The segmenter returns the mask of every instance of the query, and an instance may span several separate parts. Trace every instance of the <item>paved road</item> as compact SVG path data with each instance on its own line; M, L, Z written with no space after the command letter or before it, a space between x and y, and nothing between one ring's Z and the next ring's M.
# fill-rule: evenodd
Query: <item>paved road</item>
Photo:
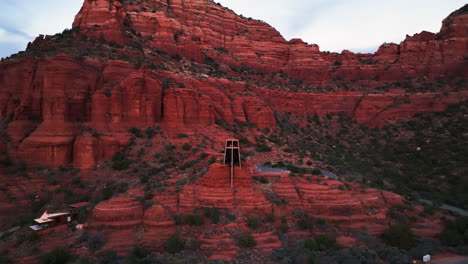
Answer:
M440 209L441 209L452 212L457 213L463 216L468 216L468 211L467 211L463 209L452 206L446 204L442 204L440 207ZM431 206L433 205L433 202L428 200L423 199L419 199L420 202Z
M434 260L429 262L428 264L468 264L468 257L463 256L460 256L456 257L451 257Z
M337 180L340 178L331 172L325 170L321 170L322 174L328 178L333 180Z
M276 173L287 172L290 171L285 169L279 168L273 168L264 166L261 164L256 164L256 167L259 172L270 173ZM340 178L331 172L325 170L321 170L322 174L326 177L330 179L337 180ZM300 168L308 169L312 169L310 167L300 166Z
M257 169L259 172L270 173L275 173L288 172L288 170L278 168L274 168L263 166L260 164L256 164Z

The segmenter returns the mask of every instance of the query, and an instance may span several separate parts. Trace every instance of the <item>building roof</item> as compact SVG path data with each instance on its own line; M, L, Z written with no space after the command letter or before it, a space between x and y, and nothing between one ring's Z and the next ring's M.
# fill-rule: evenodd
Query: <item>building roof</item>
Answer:
M55 221L56 220L52 218L55 218L61 216L67 215L71 214L68 212L52 213L50 214L46 211L45 211L40 218L34 220L35 222L40 224L45 223L47 223Z
M81 203L70 204L69 206L73 208L77 208L84 207L90 205L90 203L88 202L79 202Z

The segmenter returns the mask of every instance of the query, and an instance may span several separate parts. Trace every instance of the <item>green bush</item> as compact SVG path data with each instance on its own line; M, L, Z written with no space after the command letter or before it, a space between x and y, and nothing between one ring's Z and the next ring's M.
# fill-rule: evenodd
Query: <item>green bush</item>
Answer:
M454 221L448 221L445 226L443 231L440 236L441 240L444 245L451 246L468 245L468 217L460 217Z
M252 229L256 229L260 226L260 222L258 218L256 217L250 217L250 215L247 219L247 226Z
M410 249L416 245L416 238L408 224L399 223L391 226L382 234L382 238L387 245L393 246L404 249Z
M182 147L182 150L187 151L191 150L192 148L192 146L188 143L184 143Z
M255 247L257 243L256 242L253 236L249 234L244 234L240 236L238 242L238 246L241 248L250 248Z
M286 224L288 223L283 223L279 226L278 231L282 233L287 233L289 229L288 225Z
M165 251L171 254L174 254L179 252L183 250L184 248L184 241L180 238L178 236L174 235L175 236L172 236L168 239L165 242L164 247Z
M129 129L129 133L130 132L136 136L136 137L143 138L143 135L140 129L138 128L133 127Z
M205 208L205 216L210 218L213 224L219 224L220 220L220 213L218 208L214 207L212 208Z
M137 263L141 263L141 260L147 257L150 253L148 250L142 247L136 246L133 247L133 248L128 254L125 262L129 264Z
M111 97L112 96L111 89L110 88L106 88L104 91L104 95L107 97Z
M334 235L330 234L322 234L315 236L315 238L314 238L317 244L319 250L325 250L333 248L338 248L339 246L336 241L336 237Z
M303 230L311 229L315 226L314 225L313 221L309 218L301 218L298 223L298 227Z
M314 175L322 175L322 173L320 169L316 168L312 169L311 173Z
M319 249L319 247L315 239L313 238L311 238L304 241L304 248L315 251Z
M107 250L103 252L100 262L100 264L110 264L119 263L120 258L116 253L116 252L111 250Z
M145 132L148 139L152 139L156 134L156 132L153 128L149 127L145 129Z
M116 152L118 153L115 153L112 159L113 165L112 163L112 168L116 170L123 170L128 169L131 163L131 161L127 159L127 155L125 153L121 152Z
M268 152L272 151L272 148L264 143L260 143L262 144L256 144L255 146L255 150L258 152Z
M46 264L62 264L66 263L71 260L72 256L69 252L62 248L55 248L50 252L44 255L41 260L41 263Z
M257 177L259 176L254 176L254 178L253 176L254 180L263 184L265 184L269 183L269 182L267 178L263 176Z
M184 223L191 226L202 226L204 224L204 220L202 216L198 215L194 215L190 214L191 215L186 215L184 218Z

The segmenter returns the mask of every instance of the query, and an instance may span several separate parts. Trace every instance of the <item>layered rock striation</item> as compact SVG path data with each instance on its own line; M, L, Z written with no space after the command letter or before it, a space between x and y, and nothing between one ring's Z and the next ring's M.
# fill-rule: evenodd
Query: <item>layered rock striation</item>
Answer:
M233 168L234 177L233 180L233 189L231 186L231 169L229 166L215 163L210 168L206 174L194 184L189 185L185 185L179 196L179 202L180 210L190 212L197 208L221 208L237 210L245 212L262 212L266 213L271 212L272 206L260 191L254 189L251 177L244 169L237 167Z
M411 88L401 91L372 94L362 91L346 91L322 94L283 91L272 88L272 81L254 74L279 72L304 83L326 83L332 80L340 80L345 83L367 83L372 86L414 78L422 78L430 83L436 79L466 78L468 74L467 51L467 15L463 8L450 15L443 23L441 31L436 34L425 32L408 37L400 44L383 44L375 54L355 54L345 50L340 54L320 52L318 45L309 45L298 39L287 41L273 28L263 22L242 17L210 1L199 0L181 1L153 0L149 1L86 0L73 23L75 33L67 35L65 46L77 53L80 49L72 43L84 41L102 49L92 56L82 58L65 54L66 48L57 44L57 37L39 37L27 47L30 53L0 62L0 119L9 121L8 130L9 142L0 141L11 157L36 165L49 167L72 166L83 169L93 169L100 160L109 158L126 144L130 137L128 130L132 127L148 127L159 124L168 134L220 128L219 124L236 122L252 124L261 129L276 127L274 111L304 115L342 113L370 126L380 126L401 119L407 119L418 113L444 110L447 105L467 100L465 89L419 93L411 92ZM193 69L194 62L181 61L182 57L190 58L206 68L213 67L226 73L224 77L212 77ZM254 85L239 78L239 70L251 73L252 80L262 80ZM171 62L161 60L154 52L173 54ZM51 49L59 49L57 54L48 56ZM107 43L105 48L92 41Z
M162 0L141 2L137 5L127 1L101 0L87 0L75 19L73 27L80 27L84 34L93 37L102 37L122 44L126 41L121 29L133 30L149 41L153 47L175 54L192 58L200 62L208 55L219 61L234 67L249 67L256 70L267 72L283 71L294 77L305 81L318 83L339 76L349 79L365 79L398 80L404 78L425 76L429 78L463 75L467 76L467 65L466 61L468 40L467 31L467 14L463 12L455 12L444 21L440 33L436 34L425 32L408 37L400 44L383 44L375 54L355 54L346 50L340 54L320 52L318 45L310 45L297 38L287 42L279 32L264 22L239 16L230 10L210 1L193 0L189 1L174 1Z

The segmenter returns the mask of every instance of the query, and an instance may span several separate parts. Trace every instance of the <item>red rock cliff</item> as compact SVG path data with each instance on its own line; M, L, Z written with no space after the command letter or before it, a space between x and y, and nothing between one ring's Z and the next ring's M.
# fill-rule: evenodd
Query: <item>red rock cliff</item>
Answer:
M356 54L345 51L340 54L320 52L318 45L309 45L297 39L287 41L273 28L264 22L244 18L221 6L210 1L198 0L183 1L179 0L165 0L145 1L137 4L122 4L118 1L110 0L86 0L84 6L76 17L73 27L81 27L83 32L93 37L101 37L120 43L125 42L121 30L134 30L149 41L153 47L201 61L204 54L211 56L217 60L236 67L245 66L266 72L284 71L295 77L305 81L318 83L340 75L349 79L365 79L398 80L404 77L413 77L426 76L430 78L464 75L468 75L466 59L468 54L467 13L462 11L455 12L445 20L439 34L424 32L408 38L400 44L384 44L376 54Z
M143 1L136 5L114 0L86 0L73 25L78 33L70 38L59 49L53 37L41 36L28 47L29 55L13 58L0 63L0 119L11 119L7 131L12 140L6 144L10 155L33 164L55 167L72 165L84 169L93 168L99 160L110 157L128 141L130 127L148 127L158 123L168 132L200 131L218 128L215 121L236 122L249 122L261 129L276 127L273 111L288 112L301 115L334 113L341 112L371 126L378 126L403 118L409 118L417 112L443 111L448 104L466 100L468 95L465 90L419 94L404 92L393 92L382 94L369 94L359 91L322 94L286 92L280 89L269 88L276 81L266 78L254 85L227 75L236 73L228 68L248 67L252 70L267 72L282 71L305 82L320 83L339 77L346 83L362 80L382 85L387 82L415 77L423 77L430 82L434 78L468 77L468 54L467 14L461 9L444 20L441 32L437 34L426 32L410 37L400 44L383 44L375 54L355 54L347 51L337 54L320 52L318 45L309 45L300 40L285 41L277 31L265 23L238 16L228 9L205 0L175 1ZM194 63L178 60L167 61L153 55L156 49L191 58L198 62L205 62L205 55L213 58L225 72L225 78L205 75L202 63L193 69ZM68 47L73 48L71 54L78 50L73 44L84 39L95 49L101 47L93 57L81 58L64 54ZM88 41L84 36L126 45L117 49ZM134 60L140 58L167 65L159 68L138 65ZM45 55L51 48L65 51L51 56L33 56L35 51Z

